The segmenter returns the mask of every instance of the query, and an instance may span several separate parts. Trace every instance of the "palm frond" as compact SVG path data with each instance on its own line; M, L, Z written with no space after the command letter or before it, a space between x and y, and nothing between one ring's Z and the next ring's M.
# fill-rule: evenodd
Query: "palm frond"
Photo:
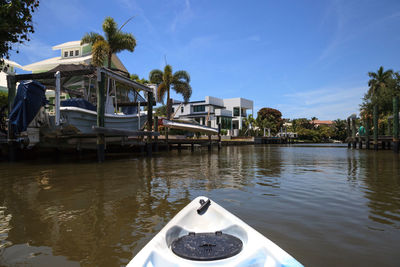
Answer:
M184 99L185 104L186 103L189 101L192 94L192 89L188 82L184 82L178 81L174 81L174 82L172 85L175 92L182 95Z
M169 65L167 65L164 67L163 80L166 84L171 84L172 82L172 78L173 76L172 71L172 67Z
M158 69L156 69L152 70L149 74L149 79L151 83L160 84L162 83L163 79L163 73L162 71Z
M102 27L106 37L106 39L110 44L111 47L112 45L112 40L113 40L115 35L118 31L118 27L116 21L115 23L114 19L110 17L106 17L103 23Z
M109 47L108 43L104 40L99 40L93 44L92 51L92 64L96 66L103 66L105 59L106 59L109 52Z
M164 105L164 98L166 93L168 89L165 83L161 83L161 85L160 83L157 89L157 99L159 103L163 103Z
M190 77L189 73L183 70L179 70L181 71L176 71L173 76L173 80L176 81L183 81L187 83L190 83Z
M113 53L117 53L123 50L127 50L133 53L136 46L136 41L135 37L132 34L128 33L124 33L118 32L114 34L113 39L109 41Z
M93 44L97 41L104 40L104 37L97 33L93 32L89 32L84 35L81 40L81 45L86 44L95 45Z

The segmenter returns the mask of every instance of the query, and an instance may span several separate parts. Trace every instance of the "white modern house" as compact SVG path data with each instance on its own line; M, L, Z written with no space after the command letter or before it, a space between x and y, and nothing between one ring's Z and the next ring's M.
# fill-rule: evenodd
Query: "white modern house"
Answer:
M53 50L60 50L60 56L47 59L24 66L23 69L28 71L32 71L32 73L38 73L50 70L60 65L65 64L77 64L90 65L92 60L91 45L87 44L81 45L81 41L71 41L69 42L63 43L52 47ZM111 61L112 61L111 67L122 71L128 73L128 71L117 56L113 53ZM105 62L105 66L107 66L107 62Z
M242 98L221 99L216 97L206 96L204 101L193 101L186 103L186 104L180 101L173 100L172 111L174 119L182 119L187 118L194 119L202 125L206 125L215 128L221 123L221 129L231 130L242 129L243 119L247 117L248 114L253 114L253 101Z

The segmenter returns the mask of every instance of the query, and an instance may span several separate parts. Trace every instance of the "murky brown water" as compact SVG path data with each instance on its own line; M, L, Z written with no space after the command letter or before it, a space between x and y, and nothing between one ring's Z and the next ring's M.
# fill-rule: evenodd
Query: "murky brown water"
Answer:
M261 146L225 147L219 153L215 149L211 154L204 150L161 153L152 158L139 157L109 160L101 165L90 162L78 163L74 160L54 162L40 160L14 164L0 163L0 266L124 266L175 214L195 197L201 195L208 196L241 218L287 251L306 266L400 266L400 157L388 151L349 150L343 147Z

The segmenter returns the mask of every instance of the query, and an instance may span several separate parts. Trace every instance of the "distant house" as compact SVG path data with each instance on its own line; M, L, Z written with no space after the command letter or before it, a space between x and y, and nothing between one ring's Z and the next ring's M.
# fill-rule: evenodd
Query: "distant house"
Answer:
M253 101L242 98L221 99L216 97L206 96L205 100L197 101L193 101L186 103L174 100L172 105L174 118L177 119L190 118L195 120L202 125L207 125L216 129L220 123L221 125L221 129L231 130L242 129L243 122L243 118L246 118L250 111L253 115Z
M4 63L0 66L0 92L8 92L7 83L7 75L15 75L16 73L16 68L21 69L23 69L23 67L17 63L13 61L5 59L3 59Z
M77 64L90 65L92 60L91 48L92 48L90 44L85 44L81 45L81 41L71 41L69 42L63 43L52 47L53 50L60 50L60 56L47 59L24 66L24 70L31 71L34 73L38 73L50 70L62 64ZM129 72L117 56L113 53L111 61L112 61L111 67L127 73ZM104 66L107 66L107 62L105 62Z
M333 126L334 124L334 122L330 120L313 120L309 122L312 124L314 124L314 127L318 127L322 125L329 126Z

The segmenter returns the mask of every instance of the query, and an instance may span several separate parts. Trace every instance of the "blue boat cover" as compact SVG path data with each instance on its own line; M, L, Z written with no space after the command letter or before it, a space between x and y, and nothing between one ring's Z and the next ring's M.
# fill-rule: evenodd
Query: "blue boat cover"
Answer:
M13 108L10 114L9 119L13 128L16 133L20 133L26 130L29 124L34 118L42 106L44 106L47 102L45 95L45 87L40 83L36 81L21 81L18 87L18 91L13 104Z
M73 107L77 107L93 111L96 111L96 106L95 106L86 100L81 98L75 98L71 99L65 100L60 103L62 107L69 107L67 106Z

